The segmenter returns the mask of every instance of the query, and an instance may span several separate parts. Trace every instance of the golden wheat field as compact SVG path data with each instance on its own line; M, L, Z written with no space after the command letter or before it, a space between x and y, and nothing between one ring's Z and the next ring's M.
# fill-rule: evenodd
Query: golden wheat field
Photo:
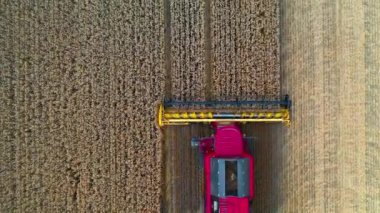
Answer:
M54 0L36 1L23 0L15 1L0 0L0 212L202 212L203 192L203 180L197 151L190 148L190 137L208 136L211 131L206 125L177 126L159 129L156 124L156 105L162 101L277 99L288 93L292 100L292 123L290 127L268 124L245 125L243 130L247 136L254 137L255 175L255 197L253 205L254 212L380 212L380 3L376 0L333 1L277 0L193 0L166 0L58 1Z
M2 1L1 66L1 96L1 124L2 128L1 151L1 210L25 212L95 211L154 212L160 209L161 167L161 152L160 133L155 125L155 101L160 100L164 91L163 46L163 7L161 2L115 1L72 1L68 2L56 1Z

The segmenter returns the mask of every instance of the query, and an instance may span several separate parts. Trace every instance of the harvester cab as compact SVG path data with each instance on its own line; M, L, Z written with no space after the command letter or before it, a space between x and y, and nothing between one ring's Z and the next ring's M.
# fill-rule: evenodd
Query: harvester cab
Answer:
M159 106L158 115L157 119L160 127L172 125L185 125L193 123L202 123L211 124L214 130L214 134L206 138L193 138L191 141L191 146L197 149L202 157L202 161L204 172L204 213L219 212L249 212L250 204L254 197L254 158L250 146L249 139L244 137L239 124L254 122L278 122L283 123L288 126L290 125L290 110L291 102L287 96L281 101L231 101L197 102L165 102Z

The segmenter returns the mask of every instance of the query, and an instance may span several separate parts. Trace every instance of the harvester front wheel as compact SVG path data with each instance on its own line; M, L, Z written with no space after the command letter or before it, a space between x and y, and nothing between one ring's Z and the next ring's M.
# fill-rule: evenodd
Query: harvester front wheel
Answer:
M200 143L200 140L197 138L192 138L191 141L191 146L192 148L196 148L199 147Z

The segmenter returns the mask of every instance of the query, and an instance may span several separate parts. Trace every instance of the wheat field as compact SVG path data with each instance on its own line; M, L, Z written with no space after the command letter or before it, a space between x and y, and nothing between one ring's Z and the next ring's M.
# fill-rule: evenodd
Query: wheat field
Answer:
M155 102L161 99L164 90L163 49L163 5L159 2L115 1L71 2L47 1L1 1L1 108L1 180L0 211L32 212L79 211L95 211L154 212L160 209L161 154L160 132L155 125Z
M190 147L190 137L210 136L211 130L205 125L177 126L160 130L155 122L156 105L162 101L277 99L288 93L293 101L291 128L269 124L246 125L243 129L246 135L255 138L255 197L253 205L254 212L380 212L380 167L379 163L380 121L380 56L380 5L377 0L332 1L274 0L235 1L221 0L166 0L58 1L0 0L0 212L202 212L203 181L197 152Z

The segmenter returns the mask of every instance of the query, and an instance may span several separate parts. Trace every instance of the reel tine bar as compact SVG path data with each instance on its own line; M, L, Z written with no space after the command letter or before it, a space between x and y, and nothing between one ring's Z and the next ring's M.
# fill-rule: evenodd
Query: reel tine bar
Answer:
M291 103L287 96L281 101L219 101L197 102L165 102L159 106L158 117L158 122L159 126L172 125L185 125L190 123L205 122L203 123L220 122L240 122L244 123L249 122L280 122L290 125L290 114L289 112Z

